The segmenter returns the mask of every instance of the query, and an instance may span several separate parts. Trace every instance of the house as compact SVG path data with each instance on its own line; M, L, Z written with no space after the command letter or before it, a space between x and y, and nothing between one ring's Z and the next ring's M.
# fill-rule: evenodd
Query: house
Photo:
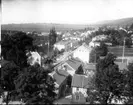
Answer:
M72 102L75 103L83 103L83 105L86 101L87 93L87 88L88 88L90 83L89 82L88 77L84 75L74 74L73 78L72 79L72 86L71 84L72 88Z
M112 46L112 43L106 42L104 43L108 46Z
M68 41L64 41L62 40L54 44L54 49L58 49L60 51L63 49L65 49L68 43Z
M36 52L31 52L31 51L25 54L28 56L27 62L31 65L35 65L33 64L37 63L40 65L41 65L41 57L39 53L35 51Z
M59 69L65 66L66 69L69 74L73 76L75 73L75 72L82 63L78 58L68 58L67 60L61 63L55 67L55 69Z
M87 45L85 43L83 44L76 49L73 53L73 57L76 58L76 57L80 59L81 61L85 63L89 63L90 53L92 49L92 48Z
M92 41L102 41L106 39L108 37L105 35L99 35L97 36L93 38L92 37Z
M93 47L100 46L100 42L92 41L89 43L89 47Z
M65 85L66 87L67 77L71 74L68 73L65 67L64 65L64 67L58 70L59 69L57 69L51 73L48 74L55 80L55 84L56 90L55 91L58 95L57 94L57 98L61 98L61 97L65 96L65 92L67 91L63 90L65 91L62 91L62 87L63 89Z
M85 64L84 66L84 70L86 75L89 76L93 77L96 71L96 64L94 63L88 63L90 64Z
M58 49L60 51L64 49L66 51L70 50L72 48L76 48L77 44L78 46L78 41L74 40L62 40L60 41L55 44L54 45L54 49Z
M115 60L115 64L117 64L119 68L120 72L121 71L129 69L127 67L127 63L125 62L116 62Z

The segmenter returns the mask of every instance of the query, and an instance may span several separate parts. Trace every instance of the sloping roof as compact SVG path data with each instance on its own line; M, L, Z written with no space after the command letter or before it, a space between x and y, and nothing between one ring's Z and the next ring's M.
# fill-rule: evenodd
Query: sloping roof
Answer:
M82 45L78 47L75 51L78 49L84 48L85 49L88 51L89 51L93 48L89 47L86 43L83 43Z
M114 62L118 65L120 71L121 70L127 69L127 63L118 62Z
M88 77L84 75L74 74L73 78L72 79L72 85L70 86L75 87L84 88L88 88L89 86L89 84Z
M96 70L96 64L92 63L94 64L88 64L84 65L84 68L90 70Z
M53 73L53 77L58 85L60 85L66 78L69 74L67 71L63 70L57 70Z
M68 60L65 62L75 70L77 70L80 65L82 64L81 61L80 61L77 59L75 59L73 58Z

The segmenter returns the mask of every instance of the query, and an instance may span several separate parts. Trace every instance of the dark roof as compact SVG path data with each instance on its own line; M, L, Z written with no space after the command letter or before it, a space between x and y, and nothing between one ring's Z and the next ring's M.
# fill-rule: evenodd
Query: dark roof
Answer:
M89 86L89 84L88 77L84 75L74 74L72 80L72 85L70 86L75 87L84 88L88 88Z
M69 74L67 71L63 70L56 70L54 74L53 73L53 77L58 85L60 85L66 78Z
M68 60L65 62L75 70L79 69L78 68L82 63L82 62L76 59L73 58Z

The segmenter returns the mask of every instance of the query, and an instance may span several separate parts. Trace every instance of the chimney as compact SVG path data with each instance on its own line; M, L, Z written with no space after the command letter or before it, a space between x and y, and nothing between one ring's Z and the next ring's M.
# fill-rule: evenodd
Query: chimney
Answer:
M68 66L64 65L64 70L67 71L67 67Z

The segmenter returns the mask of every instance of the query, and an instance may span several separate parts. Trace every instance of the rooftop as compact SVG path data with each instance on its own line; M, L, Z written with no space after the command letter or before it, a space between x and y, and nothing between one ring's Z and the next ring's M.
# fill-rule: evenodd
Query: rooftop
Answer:
M75 58L74 58L67 60L66 63L71 66L74 70L77 70L80 65L82 64L81 61Z
M59 70L54 71L53 76L53 77L58 85L60 85L66 78L69 74L67 71L61 69Z
M120 70L128 69L127 68L127 63L117 62L115 62L118 66Z
M72 85L70 86L75 87L84 88L88 88L90 83L89 84L88 76L76 74L74 74L72 80Z

